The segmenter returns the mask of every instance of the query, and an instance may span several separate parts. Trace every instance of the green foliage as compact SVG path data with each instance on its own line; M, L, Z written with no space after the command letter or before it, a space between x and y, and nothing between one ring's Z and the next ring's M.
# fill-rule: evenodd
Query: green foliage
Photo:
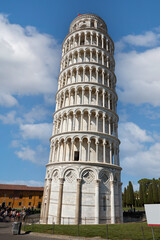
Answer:
M140 206L144 206L144 200L143 195L144 197L143 191L143 187L144 183L141 182L139 188L139 196L140 202Z
M133 205L134 207L134 195L133 186L131 182L132 181L129 181L129 185L127 186L126 195L126 201L127 205L132 207Z
M124 190L124 192L122 196L123 198L123 207L126 207L126 196L127 192L125 187Z
M124 188L123 199L123 207L144 207L144 204L150 203L148 204L156 203L160 203L160 178L158 179L151 179L143 178L138 181L139 185L139 191L133 191L133 187L131 181L129 181L129 183L126 190L126 188Z
M158 189L156 180L153 178L152 182L153 196L153 203L158 203Z
M153 191L152 184L149 185L148 196L148 203L152 204L153 202Z

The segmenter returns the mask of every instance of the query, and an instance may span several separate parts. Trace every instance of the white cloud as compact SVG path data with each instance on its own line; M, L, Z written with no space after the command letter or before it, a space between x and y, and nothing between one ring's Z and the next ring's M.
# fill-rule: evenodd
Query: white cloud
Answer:
M17 118L16 115L16 111L11 111L9 112L5 115L0 115L0 120L5 124L18 124L22 122L22 119L21 118Z
M123 169L123 171L131 176L136 176L140 178L147 177L159 177L160 161L159 157L160 155L160 142L156 142L155 139L148 134L146 130L142 129L138 126L135 124L130 122L126 122L119 125L119 136L121 140L120 151L121 161L121 165ZM147 141L150 144L146 145Z
M57 76L59 69L60 47L57 43L54 38L48 35L39 33L34 27L26 26L28 27L24 28L19 25L11 24L5 15L0 14L0 66L1 64L0 73L0 82L1 86L0 91L0 104L6 106L12 106L17 104L16 95L46 94L50 94L56 91L55 84L57 87Z
M24 147L23 147L18 151L15 152L16 155L21 159L27 161L29 161L36 164L41 165L45 165L48 161L48 157L49 157L48 153L48 149L43 147L42 145L38 145L34 150L29 147L30 146Z
M0 179L0 184L4 184L19 185L24 185L38 187L43 187L44 186L44 182L32 180L21 180L7 181L1 181Z
M155 46L160 43L160 35L159 33L155 33L151 31L148 31L143 34L137 35L130 35L132 34L123 37L120 41L119 43L124 43L123 47L126 43L134 46L148 47L152 47Z
M46 117L47 115L48 117L48 110L43 107L39 106L36 106L34 107L28 112L23 115L24 122L31 123L33 123L37 121L41 121L45 119Z
M50 136L51 138L52 129L53 125L48 123L40 123L38 124L24 124L20 125L20 128L22 136L25 139L38 139L43 141L47 141L48 143Z
M2 105L6 107L11 107L18 104L18 103L15 97L14 97L7 93L7 91L5 92L1 92L0 90L0 105Z
M130 35L122 38L118 45L126 46L126 42L134 45L136 50L132 51L126 52L124 50L116 53L116 69L118 81L117 80L118 86L117 86L119 98L123 103L130 103L138 105L145 103L149 103L155 106L160 106L160 99L159 95L160 89L160 70L159 66L160 58L160 47L155 45L160 44L159 39L159 33L154 33L150 32L143 35L134 36ZM140 53L136 46L147 46L151 47L155 46L154 48L146 50Z

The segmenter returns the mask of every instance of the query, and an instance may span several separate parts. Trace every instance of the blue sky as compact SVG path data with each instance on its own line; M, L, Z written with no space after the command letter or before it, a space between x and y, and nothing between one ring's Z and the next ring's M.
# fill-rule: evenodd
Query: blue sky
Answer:
M108 27L108 32L115 43L115 52L117 83L117 92L119 97L118 106L119 121L120 157L122 170L122 177L123 187L131 180L137 190L137 180L144 178L159 178L160 166L160 77L160 20L159 16L160 2L156 0L152 1L148 0L135 1L121 0L82 1L25 0L0 0L0 104L0 140L1 166L0 183L28 184L33 186L43 186L45 174L45 165L48 161L49 153L49 140L52 130L52 116L55 105L55 95L57 88L57 80L59 72L59 66L61 55L61 45L68 32L71 21L80 13L94 13L104 19Z

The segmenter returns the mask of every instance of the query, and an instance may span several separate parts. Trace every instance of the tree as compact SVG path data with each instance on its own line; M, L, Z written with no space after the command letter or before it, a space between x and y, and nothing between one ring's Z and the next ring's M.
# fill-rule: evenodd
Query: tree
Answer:
M126 187L124 188L123 199L123 207L126 207L126 194L127 190L126 192Z
M143 187L144 183L141 182L139 188L139 194L140 202L140 206L144 206L144 200Z
M158 180L158 194L159 204L160 202L160 180Z
M129 181L129 185L127 186L126 197L126 201L127 205L131 207L134 206L134 195L133 186L131 182L132 181Z
M150 184L149 187L148 193L148 197L147 202L150 204L154 203L153 202L153 193L152 184Z
M143 192L143 199L145 205L147 202L147 188L145 182L142 186Z
M155 179L153 178L152 182L153 196L153 203L158 203L158 192L157 183Z

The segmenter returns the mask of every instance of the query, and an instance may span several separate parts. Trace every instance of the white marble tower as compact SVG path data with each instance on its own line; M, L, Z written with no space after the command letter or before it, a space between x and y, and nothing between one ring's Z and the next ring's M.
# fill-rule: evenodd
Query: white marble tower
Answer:
M54 114L53 133L50 139L50 156L46 174L44 193L41 215L41 223L74 224L80 223L84 224L117 223L123 221L122 210L121 181L121 171L119 159L119 142L117 131L118 126L117 103L118 98L115 90L116 84L116 77L114 73L115 63L113 55L114 53L114 44L107 32L107 27L104 21L96 15L92 14L82 14L74 19L70 26L69 33L64 40L62 47L62 55L60 71L58 82L58 90L56 96L56 109Z

